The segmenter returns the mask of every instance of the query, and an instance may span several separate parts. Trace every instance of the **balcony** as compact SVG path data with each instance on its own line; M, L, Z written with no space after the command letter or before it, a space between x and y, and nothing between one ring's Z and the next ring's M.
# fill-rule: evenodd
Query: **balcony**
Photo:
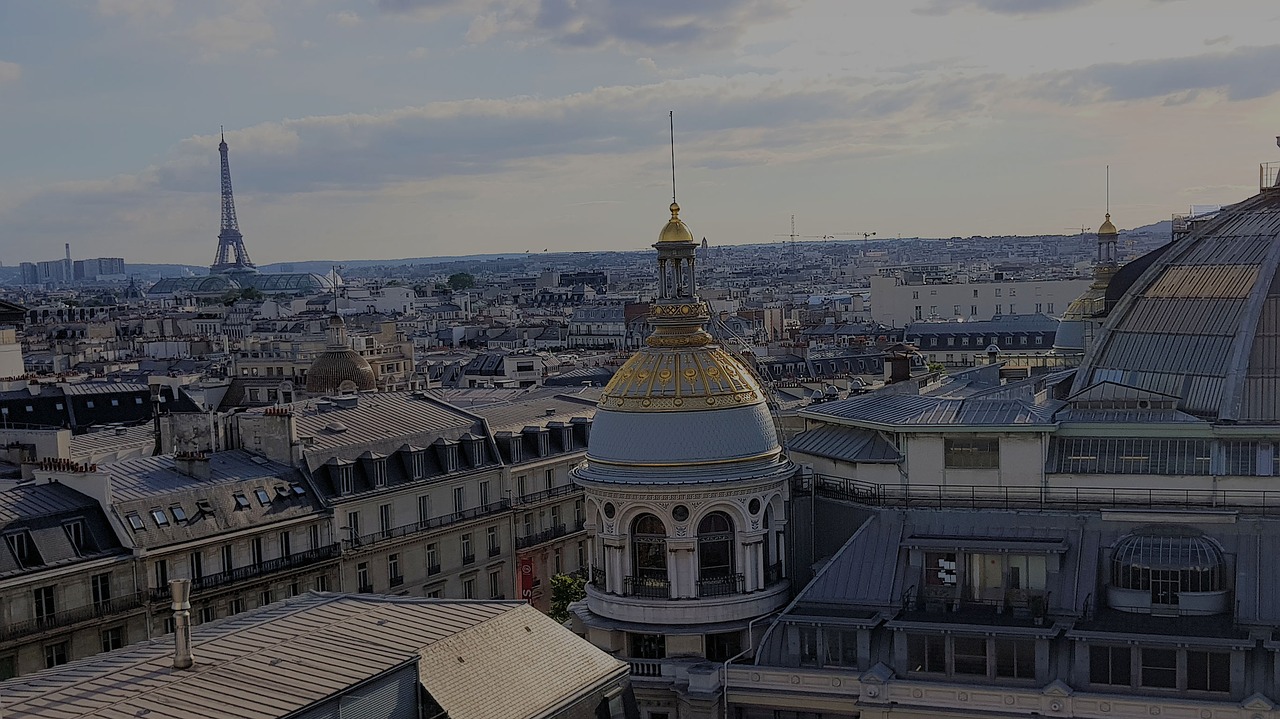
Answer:
M590 569L589 583L603 591L607 586L607 576L606 571L598 567L592 566Z
M358 593L373 593L373 584L360 584L357 589Z
M783 564L781 560L765 567L765 580L766 586L772 585L784 578L783 570Z
M527 549L582 530L585 522L579 521L571 525L559 524L540 532L516 538L516 546L517 550Z
M518 505L524 505L540 503L549 499L582 492L582 488L572 484L568 484L550 488L550 489L517 496L515 502Z
M337 543L246 566L215 574L207 575L192 580L192 593L196 593L231 585L277 573L301 568L321 563L339 556L339 546ZM151 599L158 602L170 600L170 589L166 586L151 589Z
M125 613L142 607L146 594L136 593L80 607L56 611L38 618L4 625L0 625L0 641L7 641L44 632L57 630L84 622Z
M501 555L501 546L492 546L488 548L488 556L491 558Z
M745 593L745 578L743 574L738 573L717 577L713 577L697 580L698 597L719 597Z
M510 509L512 505L507 499L458 512L454 512L427 520L345 540L342 542L344 551L352 551L369 547L392 540L415 535L458 523L465 522L499 513Z
M393 576L389 578L389 586L394 587L403 585L405 580L403 576Z
M1040 626L1046 623L1050 592L1012 592L1004 599L986 599L955 596L953 592L928 591L938 589L933 587L922 593L917 593L915 587L911 587L903 595L903 610L899 618L908 621L924 621L957 624L1014 626Z
M441 571L441 565L437 563L435 564L429 564L427 567L427 572L428 576L439 574Z
M662 676L662 662L658 660L651 660L631 659L629 662L632 677L644 677L653 678Z
M462 565L469 565L475 563L475 555L476 554L472 553L462 555Z
M625 576L625 591L628 596L665 599L670 597L670 583L668 579L662 578L639 576Z

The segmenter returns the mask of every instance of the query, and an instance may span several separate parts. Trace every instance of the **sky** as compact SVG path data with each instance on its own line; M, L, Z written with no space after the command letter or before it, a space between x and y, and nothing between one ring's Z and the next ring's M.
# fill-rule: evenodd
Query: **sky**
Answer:
M1066 233L1099 225L1108 204L1121 229L1155 222L1196 204L1229 203L1257 192L1259 162L1280 161L1280 4L1269 0L171 0L0 0L0 263L58 258L68 241L76 257L124 256L127 261L209 264L214 256L219 219L218 131L225 125L241 232L253 261L373 259L470 254L641 249L656 241L672 197L667 112L674 112L678 200L692 232L714 244L766 243L790 232L792 214L798 235L956 236Z

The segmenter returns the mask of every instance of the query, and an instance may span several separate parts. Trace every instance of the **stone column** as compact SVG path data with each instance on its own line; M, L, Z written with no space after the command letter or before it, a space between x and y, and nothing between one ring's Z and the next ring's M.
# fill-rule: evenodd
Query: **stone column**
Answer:
M611 539L604 542L605 554L606 588L609 593L624 594L624 567L623 556L624 546L618 539Z

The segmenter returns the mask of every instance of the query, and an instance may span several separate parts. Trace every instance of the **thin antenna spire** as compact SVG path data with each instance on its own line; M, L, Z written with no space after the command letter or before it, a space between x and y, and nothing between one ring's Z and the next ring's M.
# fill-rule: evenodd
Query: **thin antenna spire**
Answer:
M1106 167L1106 211L1109 215L1109 163Z
M669 111L669 124L670 134L671 156L672 178L672 185L673 193L672 198L674 204L676 201L676 180L675 161L674 138L674 130L673 111Z
M220 124L220 133L221 139L224 143L225 141L225 133L224 126Z

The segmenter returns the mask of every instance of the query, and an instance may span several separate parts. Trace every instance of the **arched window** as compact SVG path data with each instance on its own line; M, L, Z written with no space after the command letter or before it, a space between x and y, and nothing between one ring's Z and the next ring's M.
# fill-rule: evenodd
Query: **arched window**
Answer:
M734 576L734 527L731 519L724 512L714 512L709 514L700 521L698 527L698 555L700 595L707 596L711 593L727 594L734 592L735 584L731 581Z
M652 514L642 514L633 521L631 535L633 573L636 578L643 580L667 581L666 530L662 520Z

